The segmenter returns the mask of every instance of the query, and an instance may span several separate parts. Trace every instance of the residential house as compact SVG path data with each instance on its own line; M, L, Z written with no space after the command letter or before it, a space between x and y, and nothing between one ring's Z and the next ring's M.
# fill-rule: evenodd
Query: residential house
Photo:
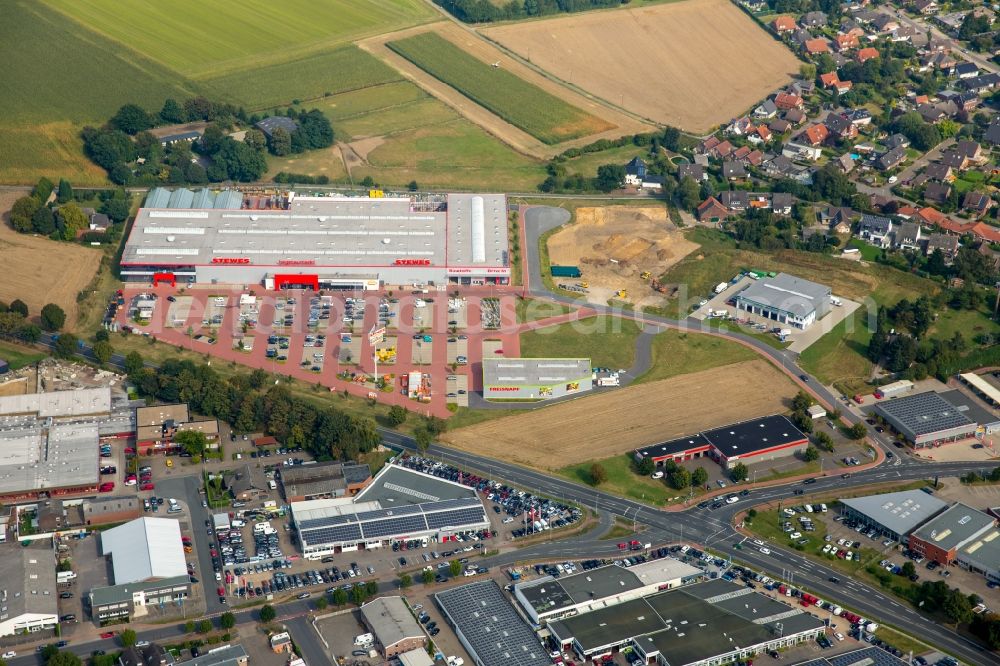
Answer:
M858 215L854 210L848 207L837 207L831 206L820 210L818 217L820 222L826 225L834 233L849 233L851 230L851 220Z
M931 104L922 104L915 110L925 122L932 123L936 123L948 116L943 106L939 104Z
M720 193L718 197L719 202L730 211L735 212L741 212L747 209L750 204L750 196L748 192L744 190L728 190Z
M698 144L695 149L695 153L706 154L711 154L714 149L722 142L717 136L713 135Z
M957 64L957 60L946 51L935 51L924 56L921 61L924 70L935 69L950 76Z
M926 255L930 255L936 250L940 250L944 256L946 263L951 264L955 257L960 246L960 241L959 237L952 235L937 233L928 234L924 250Z
M829 132L837 138L842 140L855 138L858 134L858 129L845 115L830 113L824 121L825 126L828 128Z
M809 145L804 133L799 135L799 140L793 139L782 146L782 156L792 159L815 161L819 160L822 155L822 148L818 146Z
M906 158L906 149L900 146L887 151L877 158L876 163L877 167L883 171L888 171L898 166L904 162Z
M982 100L977 92L970 91L966 91L953 99L960 109L969 112L975 110L982 102Z
M977 65L971 62L961 62L956 65L954 69L954 75L958 76L959 79L969 79L979 75L979 70Z
M83 210L88 219L88 227L90 231L105 232L112 226L111 219L105 214L96 212L88 208L84 208Z
M160 137L161 146L166 146L182 142L192 143L199 140L203 134L203 130L194 130L190 131L175 133Z
M999 117L994 118L984 134L984 140L991 145L1000 145L1000 115Z
M803 47L806 42L812 39L812 34L807 30L803 28L798 28L792 32L789 38L792 43L797 46Z
M731 182L745 179L748 175L743 163L736 161L725 161L722 166L722 174L723 178Z
M939 10L939 6L936 0L915 0L912 5L913 11L921 14L928 15L934 14Z
M872 120L871 112L864 108L858 108L845 113L845 116L848 117L855 126L863 126L871 124Z
M263 132L268 139L272 138L273 132L280 128L291 134L298 129L298 124L296 120L282 116L270 116L256 123L256 127Z
M773 119L768 127L773 133L782 134L788 131L792 128L792 123L784 119Z
M747 146L739 146L730 156L730 161L741 161L751 152L751 148Z
M640 189L653 190L662 190L665 182L663 175L655 175L647 173L642 179L640 185Z
M936 180L942 182L950 182L954 180L954 177L951 166L941 163L932 163L925 168L923 174L927 180Z
M793 18L789 16L780 16L771 22L771 27L777 34L783 34L791 32L795 30L797 26Z
M730 155L734 151L734 146L728 140L724 140L714 147L709 154L718 159L722 159Z
M771 195L771 208L774 213L781 215L791 215L794 204L794 196L790 193L776 192Z
M238 470L233 478L228 484L228 488L232 496L235 500L244 501L256 499L257 497L266 493L266 489L257 486L249 464L246 464L243 469Z
M910 141L904 134L897 133L890 136L884 143L885 147L889 150L899 147L906 148L910 147Z
M855 161L850 153L844 153L837 158L837 166L845 174L851 173L855 167Z
M893 244L896 249L909 250L919 250L921 245L921 229L919 224L912 222L902 222L893 235Z
M962 171L967 165L967 160L959 153L952 151L948 151L939 157L939 164L950 168L956 171Z
M702 165L687 163L678 166L678 179L682 181L685 178L691 178L694 180L699 182L708 179L708 174Z
M897 30L900 26L899 24L891 15L879 13L871 22L872 27L882 33L888 33Z
M808 145L813 146L820 146L826 141L830 134L829 128L824 123L818 123L809 127L801 134L799 136L804 138Z
M800 24L805 27L822 27L827 25L828 19L827 14L821 11L811 11L802 15L799 20Z
M805 123L808 119L807 114L802 109L794 108L796 109L791 109L785 112L783 116L784 120L788 121L793 127L798 127Z
M804 101L799 95L785 92L779 92L773 99L774 103L779 110L801 109L804 107Z
M646 162L639 157L635 157L625 165L625 177L624 184L630 186L641 186L642 180L646 175L647 167Z
M785 178L792 179L807 184L811 182L811 176L808 168L795 164L791 158L799 156L793 151L791 157L784 153L788 146L783 149L783 154L764 161L762 165L763 171L768 175L774 178ZM813 150L803 145L802 150Z
M994 73L990 73L968 78L961 81L960 85L967 90L979 94L989 92L1000 83L1000 74Z
M753 114L754 117L760 119L769 119L774 118L777 114L778 109L773 100L769 99L766 99L754 109Z
M970 191L965 194L962 203L962 209L967 210L979 217L985 214L993 204L992 200L988 194L982 192Z
M815 92L815 84L814 79L795 79L789 87L790 91L804 98Z
M831 51L828 40L824 38L813 38L808 40L804 43L803 47L807 54L812 55L817 55L823 53L830 53Z
M847 51L859 47L859 42L858 35L851 33L847 34L839 34L834 37L834 43L835 49L839 52Z
M771 139L772 134L769 128L765 125L761 125L756 128L754 133L750 134L748 138L751 143L758 144L765 143Z
M755 124L747 117L745 116L734 120L725 128L725 132L730 135L741 136L745 135L755 130Z
M935 227L947 228L951 222L948 217L936 209L931 207L925 207L918 210L914 218L925 225Z
M940 204L945 203L948 199L951 193L952 188L949 183L929 182L924 189L923 197L925 200Z
M697 207L696 211L696 215L699 221L717 223L725 219L729 213L728 209L724 206L714 197L710 196Z
M844 94L852 89L853 85L851 81L844 81L840 80L836 72L829 72L831 73L824 74L820 77L824 87L835 90L840 94Z
M742 160L746 166L760 166L764 158L764 153L756 149L749 152Z
M908 41L913 42L914 38L921 37L926 41L926 36L917 29L916 27L908 25L902 25L889 33L889 40L893 42L903 42Z
M986 161L980 144L973 140L959 140L952 149L953 152L962 156L969 163L982 163Z
M879 57L879 51L873 47L860 48L855 56L856 60L862 64L867 61Z
M886 248L890 245L894 228L894 224L890 218L866 214L863 214L858 229L859 236L871 244L881 248Z

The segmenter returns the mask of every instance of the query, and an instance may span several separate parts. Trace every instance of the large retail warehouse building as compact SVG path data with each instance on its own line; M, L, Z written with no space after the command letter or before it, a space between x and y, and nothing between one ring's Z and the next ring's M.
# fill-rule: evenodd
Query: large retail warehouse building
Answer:
M212 196L203 190L186 197L160 189L151 192L144 207L138 213L121 260L123 278L129 281L241 285L260 284L268 288L305 285L313 288L372 289L391 285L506 284L510 278L506 197L499 194L456 194L420 201L407 197L300 196L293 192L268 201L267 207L260 208L257 199L229 191Z

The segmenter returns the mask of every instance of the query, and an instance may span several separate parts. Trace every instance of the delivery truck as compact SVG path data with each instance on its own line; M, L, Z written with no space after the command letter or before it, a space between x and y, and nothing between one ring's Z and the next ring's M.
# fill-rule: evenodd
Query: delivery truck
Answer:
M579 278L583 275L577 266L568 266L552 265L550 268L551 275L554 277L560 277Z

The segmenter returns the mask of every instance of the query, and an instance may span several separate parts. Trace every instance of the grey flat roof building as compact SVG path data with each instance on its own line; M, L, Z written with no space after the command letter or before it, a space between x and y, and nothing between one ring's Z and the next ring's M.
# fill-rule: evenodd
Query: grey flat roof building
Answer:
M15 495L22 492L36 493L40 490L49 490L92 487L98 484L99 434L97 423L55 423L46 430L41 425L11 428L0 434L0 495Z
M783 323L787 323L802 328L806 328L830 310L831 287L806 280L784 273L780 273L773 278L761 278L736 295L736 303L737 307Z
M896 398L877 404L874 411L909 442L918 448L943 444L973 437L977 429L977 424L937 393L932 391Z
M920 490L903 491L839 500L854 516L863 518L868 524L879 527L883 532L900 540L931 518L943 512L948 506L945 502Z
M51 546L47 547L39 540L26 547L15 544L5 544L0 550L0 578L3 582L3 610L0 619L0 637L57 624L58 618L58 605L55 566Z
M973 539L985 533L997 523L992 516L959 502L925 523L912 533L911 540L915 538L946 551L958 548Z
M361 606L360 612L365 622L385 651L391 651L393 647L405 642L410 643L419 643L426 642L426 635L402 597L398 596L379 597ZM411 645L407 649L412 649L417 646Z
M212 649L198 657L192 659L185 662L186 666L245 666L248 662L249 657L246 651L240 643L235 645L227 645Z
M309 498L327 495L333 497L339 497L347 494L350 488L363 484L371 478L371 471L367 464L354 464L335 461L280 468L280 478L285 498L290 501L294 498Z
M138 212L122 256L123 275L150 278L154 272L166 271L201 282L237 283L262 282L266 276L277 274L318 275L320 279L375 277L392 284L437 282L509 277L507 205L503 194L449 194L445 202L420 202L408 197L301 196L291 192L285 209L245 209L221 208L217 199L208 208L190 208L193 201L173 202L174 191L165 203L157 190L155 198ZM222 204L231 203L227 195Z
M0 398L0 415L33 414L40 418L51 417L55 418L107 414L111 411L111 393L109 387L6 396Z
M529 626L518 614L505 597L497 584L491 580L485 580L435 593L434 598L448 622L454 629L459 639L477 666L550 666L552 662L547 652Z
M592 386L592 367L590 358L484 358L482 362L483 380L483 392L485 398L516 399L550 399L577 392L590 390Z
M891 654L881 647L869 646L834 656L815 658L805 661L797 662L792 666L909 666L908 662Z

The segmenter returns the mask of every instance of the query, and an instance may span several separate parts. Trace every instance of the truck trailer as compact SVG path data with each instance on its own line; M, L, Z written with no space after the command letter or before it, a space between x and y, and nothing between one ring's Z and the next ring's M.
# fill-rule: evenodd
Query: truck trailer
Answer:
M553 265L549 267L552 277L560 277L579 278L583 275L577 266L565 266Z

